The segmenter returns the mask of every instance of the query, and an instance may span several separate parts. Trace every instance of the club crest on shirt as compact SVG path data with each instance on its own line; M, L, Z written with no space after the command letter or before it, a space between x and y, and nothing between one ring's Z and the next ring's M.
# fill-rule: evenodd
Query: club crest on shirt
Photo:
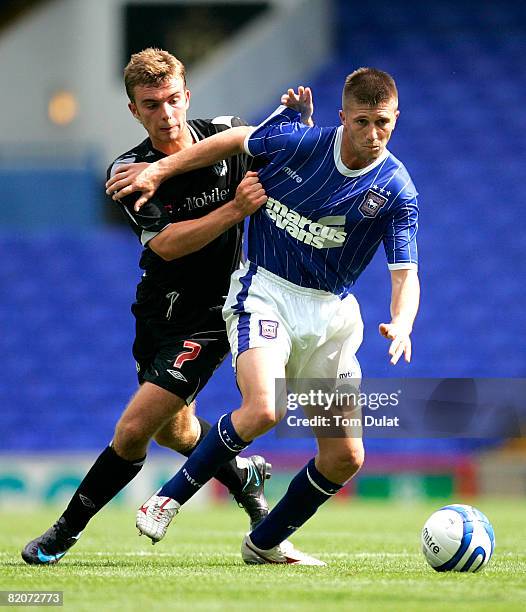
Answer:
M260 336L267 339L275 339L277 336L278 322L270 320L259 320L260 332Z
M359 211L361 212L364 217L372 218L376 217L380 210L386 203L388 199L385 197L378 194L372 190L369 190L366 194L362 202L359 207Z

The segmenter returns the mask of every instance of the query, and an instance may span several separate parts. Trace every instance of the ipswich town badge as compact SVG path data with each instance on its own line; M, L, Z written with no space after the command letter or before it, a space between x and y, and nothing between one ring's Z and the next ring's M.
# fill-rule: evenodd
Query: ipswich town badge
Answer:
M387 198L378 194L372 190L369 190L366 194L362 202L359 207L359 211L361 212L364 217L372 218L376 217L380 210L387 202Z
M259 320L260 331L260 335L264 338L271 339L275 339L277 336L278 322L270 320Z

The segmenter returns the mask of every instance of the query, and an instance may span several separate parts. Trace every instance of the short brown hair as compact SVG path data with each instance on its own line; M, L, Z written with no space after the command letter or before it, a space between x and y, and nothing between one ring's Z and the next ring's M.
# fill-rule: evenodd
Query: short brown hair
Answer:
M398 91L394 79L387 73L374 68L362 67L349 74L346 78L342 94L342 105L344 106L347 99L352 98L359 103L373 107L383 102L393 99L398 103Z
M151 86L155 87L160 85L169 79L174 78L181 78L186 87L186 70L184 64L171 54L169 52L155 48L148 48L132 55L129 62L124 70L124 79L126 91L129 98L133 103L134 99L134 88L138 86Z

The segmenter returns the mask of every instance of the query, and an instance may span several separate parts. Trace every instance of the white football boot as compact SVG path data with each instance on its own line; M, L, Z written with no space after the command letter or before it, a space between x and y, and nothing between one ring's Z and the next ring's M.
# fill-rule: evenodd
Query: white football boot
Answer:
M138 510L136 516L136 525L141 535L147 535L152 541L152 545L161 540L165 535L168 527L172 520L179 510L180 506L175 500L169 497L165 497L154 494Z
M315 566L326 566L327 564L322 561L297 550L290 541L286 540L280 544L268 550L258 549L252 542L248 533L244 538L242 543L241 550L242 558L246 564L289 564Z

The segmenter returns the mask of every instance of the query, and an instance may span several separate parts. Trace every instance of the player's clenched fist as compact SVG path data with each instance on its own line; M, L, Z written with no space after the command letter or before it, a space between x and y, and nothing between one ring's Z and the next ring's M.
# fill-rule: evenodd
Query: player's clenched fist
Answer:
M249 171L237 187L234 202L235 207L239 213L241 218L251 215L261 207L267 200L266 194L259 180L257 172Z

